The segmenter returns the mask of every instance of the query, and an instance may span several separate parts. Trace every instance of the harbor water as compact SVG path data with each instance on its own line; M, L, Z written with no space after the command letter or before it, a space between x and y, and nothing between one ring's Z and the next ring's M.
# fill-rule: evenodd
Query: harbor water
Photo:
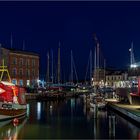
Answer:
M19 119L19 122L10 121L4 122L0 122L0 139L55 139L110 139L140 139L140 128L135 125L117 114L113 112L106 110L99 110L96 118L94 118L94 110L86 107L88 106L84 103L82 98L73 98L60 101L41 101L43 102L32 101L28 102L27 117Z

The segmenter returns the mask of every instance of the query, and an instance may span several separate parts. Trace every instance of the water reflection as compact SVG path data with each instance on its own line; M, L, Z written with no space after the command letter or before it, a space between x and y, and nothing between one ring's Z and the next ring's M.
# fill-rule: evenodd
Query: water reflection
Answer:
M18 135L20 131L27 121L27 118L19 118L19 123L18 124L14 124L13 121L9 120L11 121L7 121L1 122L0 129L0 139L7 139L11 140L11 139L15 140L18 139Z
M118 115L110 111L106 111L100 110L98 112L97 117L94 117L95 113L94 109L90 108L85 104L84 104L82 99L78 98L79 99L70 99L62 101L47 101L39 102L33 101L29 102L29 117L24 124L24 128L22 125L23 120L18 126L14 127L14 126L11 121L6 123L8 124L1 124L0 129L0 138L8 138L12 137L20 139L57 139L55 138L62 139L82 139L80 138L87 139L136 139L140 137L140 129L136 126L126 120ZM19 126L21 126L19 131Z
M41 102L37 102L37 120L40 120L41 116Z

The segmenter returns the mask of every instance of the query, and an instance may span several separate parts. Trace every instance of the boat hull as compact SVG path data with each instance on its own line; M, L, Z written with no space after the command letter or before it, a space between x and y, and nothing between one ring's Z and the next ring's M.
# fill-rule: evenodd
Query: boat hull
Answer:
M10 103L6 103L0 102L0 121L9 120L11 119L20 117L26 115L26 105L22 105Z
M11 120L15 118L20 118L18 117L26 116L26 110L17 110L19 111L15 110L17 111L13 110L10 111L10 113L8 109L6 112L5 108L4 110L0 110L0 122L3 121ZM8 112L9 112L9 113L8 114ZM2 113L3 113L3 114L2 115Z

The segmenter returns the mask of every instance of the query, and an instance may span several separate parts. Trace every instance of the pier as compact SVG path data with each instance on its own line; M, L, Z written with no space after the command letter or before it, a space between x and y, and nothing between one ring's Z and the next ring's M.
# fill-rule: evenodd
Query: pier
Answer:
M120 114L121 114L128 119L136 123L140 123L140 106L138 105L132 105L126 104L122 104L116 103L118 104L114 103L116 104L110 103L108 103L108 107L114 110Z

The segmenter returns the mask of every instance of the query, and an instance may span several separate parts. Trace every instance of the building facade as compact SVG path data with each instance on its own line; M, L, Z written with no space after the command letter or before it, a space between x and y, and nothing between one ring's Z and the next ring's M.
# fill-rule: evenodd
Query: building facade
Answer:
M94 85L97 86L95 85L100 86L104 86L105 76L105 69L100 68L96 68L98 69L94 70L93 74L94 72L93 77L92 83L93 81L92 85L93 83L93 87Z
M4 58L5 64L8 68L11 77L12 83L13 83L17 85L24 86L28 86L32 87L36 86L39 79L39 55L35 53L27 52L23 51L19 51L11 49L7 49L2 47L0 49L0 64L2 64L2 61Z
M105 85L108 86L116 88L119 87L128 87L129 85L128 77L128 73L124 71L119 70L121 71L115 70L113 71L108 72L108 74L106 74L106 78Z
M107 86L116 88L119 87L129 87L130 83L127 70L123 70L111 69L103 69L99 68L101 69L96 69L96 71L94 71L93 80L93 86L97 86L96 85L100 87L102 87Z

